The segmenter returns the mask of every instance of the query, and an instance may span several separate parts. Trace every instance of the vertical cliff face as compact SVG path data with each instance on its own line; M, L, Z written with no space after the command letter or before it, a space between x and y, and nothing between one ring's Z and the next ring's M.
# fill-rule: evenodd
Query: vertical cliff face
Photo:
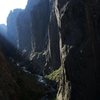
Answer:
M41 0L35 1L29 0L27 4L26 9L22 12L20 13L17 19L17 23L19 36L19 49L24 50L24 48L27 52L31 53L32 51L36 52L40 52L44 50L45 48L46 50L47 42L47 37L48 27L47 29L48 25L49 17L50 13L49 2L48 0L39 1Z
M40 1L41 0L28 0L26 7L27 10L29 11L33 9L33 7L37 5Z
M57 11L58 9L58 13L56 12L55 13L57 14L58 24L60 34L60 38L62 42L62 47L61 51L63 51L63 49L65 46L64 55L62 55L62 60L63 58L63 56L66 54L64 62L62 63L64 66L66 70L66 75L68 80L70 80L71 84L71 100L93 100L99 98L98 93L100 91L97 85L98 84L100 80L98 78L99 74L98 67L100 64L98 61L99 59L99 54L98 50L100 50L99 45L98 35L99 33L98 28L99 24L98 21L100 17L99 16L99 11L98 13L99 7L98 8L99 1L85 1L75 0L77 1L71 0L67 1L67 0L60 1L60 0L55 1L55 10ZM67 100L65 99L63 98L63 100ZM59 23L60 21L60 25Z
M47 34L48 36L48 25L49 21L50 11L49 0L44 0L40 1L35 7L34 6L31 13L32 21L32 26L33 40L33 47L35 52L40 52L46 49L48 40L47 41L48 37Z
M50 7L51 9L49 22L48 29L48 42L49 40L48 45L48 50L49 54L48 55L49 57L47 63L47 70L49 65L51 69L54 69L59 68L59 67L61 63L60 59L60 55L59 40L59 33L58 24L55 12L55 3L53 2L56 2L51 0L50 3L51 4Z
M25 50L30 54L31 54L30 58L34 60L33 62L35 62L38 64L34 66L38 66L37 68L42 70L38 71L41 73L42 72L43 74L43 71L46 61L45 55L47 51L48 43L48 30L50 14L50 5L49 0L45 0L41 1L40 0L36 1L29 0L25 10L19 14L18 19L17 17L17 22L19 37L19 49L21 49L21 51ZM56 38L56 35L55 36Z
M7 20L7 38L17 49L18 47L19 43L19 39L18 41L19 38L19 35L17 25L17 20L18 14L23 10L19 9L15 9L15 10L10 12L8 17Z
M29 12L25 10L23 10L19 15L17 19L17 25L18 29L16 30L18 30L19 38L18 37L19 43L19 50L23 51L27 51L27 53L30 53L32 50L32 41L33 43L32 36L32 29L31 25L32 25L31 21L30 10Z

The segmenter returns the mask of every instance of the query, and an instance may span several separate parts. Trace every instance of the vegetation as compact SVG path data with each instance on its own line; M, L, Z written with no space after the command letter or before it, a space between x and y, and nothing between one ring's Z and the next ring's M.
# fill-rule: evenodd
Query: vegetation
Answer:
M52 80L58 82L61 76L61 73L63 69L61 66L60 68L54 71L48 75L45 76L45 78L49 78L47 79Z

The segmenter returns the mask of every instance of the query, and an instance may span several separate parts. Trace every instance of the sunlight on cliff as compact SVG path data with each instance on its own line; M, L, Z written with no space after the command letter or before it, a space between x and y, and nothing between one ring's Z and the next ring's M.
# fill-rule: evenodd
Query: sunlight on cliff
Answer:
M11 10L18 8L24 9L26 7L27 1L28 0L0 0L0 24L7 24L6 21L8 15Z

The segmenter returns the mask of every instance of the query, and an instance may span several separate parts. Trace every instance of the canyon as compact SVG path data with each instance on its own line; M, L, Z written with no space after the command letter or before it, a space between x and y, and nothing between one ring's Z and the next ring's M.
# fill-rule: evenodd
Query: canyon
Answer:
M100 3L99 0L93 1L95 0L36 0L38 1L33 0L29 0L24 10L20 9L16 9L10 12L7 19L7 30L4 28L3 30L0 28L0 75L0 96L1 100L99 100L100 96L99 97L100 87L99 89L100 81L100 77L99 72L100 60L99 62L100 56L100 41L99 37L100 31L99 27L100 25L100 11L99 13L100 7L99 8ZM58 75L57 81L46 78L46 76L50 75L50 78L55 76L55 74ZM0 25L1 28L6 26ZM6 35L1 35L4 33ZM3 31L4 29L7 31Z

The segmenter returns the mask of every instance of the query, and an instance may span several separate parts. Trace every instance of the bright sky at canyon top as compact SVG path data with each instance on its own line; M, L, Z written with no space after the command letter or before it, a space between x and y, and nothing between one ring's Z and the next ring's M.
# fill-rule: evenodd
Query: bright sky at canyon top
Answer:
M24 9L26 6L28 0L0 0L0 24L6 24L7 17L10 11L16 8L20 8Z

